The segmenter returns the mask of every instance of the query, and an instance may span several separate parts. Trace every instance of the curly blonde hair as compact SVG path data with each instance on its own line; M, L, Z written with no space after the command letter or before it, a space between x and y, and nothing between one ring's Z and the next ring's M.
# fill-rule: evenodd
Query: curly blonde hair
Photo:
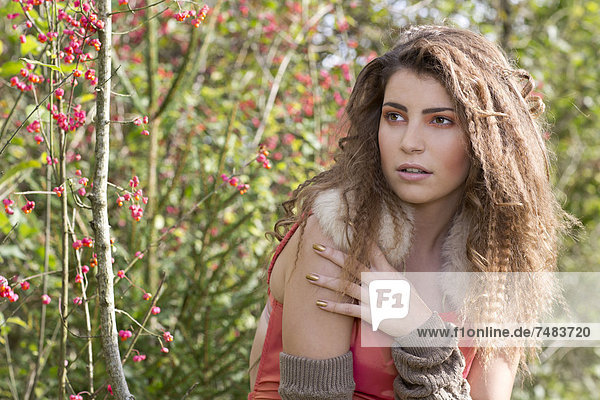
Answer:
M525 272L552 271L556 269L559 238L569 224L569 218L560 207L551 188L549 153L543 134L545 126L540 117L544 110L542 99L533 93L534 81L527 71L513 67L499 47L479 34L463 29L444 26L414 26L404 30L393 49L373 60L360 72L346 108L344 129L348 134L340 140L333 167L302 183L283 204L285 214L275 225L272 235L280 240L293 224L299 222L303 228L316 196L323 190L337 188L342 189L348 225L353 237L346 267L351 270L368 259L368 239L376 236L383 205L388 206L396 227L403 213L396 196L383 176L378 141L378 132L385 87L392 74L403 68L435 78L449 93L467 139L471 166L458 212L467 210L472 217L469 222L465 252L472 272ZM350 214L349 197L355 211Z

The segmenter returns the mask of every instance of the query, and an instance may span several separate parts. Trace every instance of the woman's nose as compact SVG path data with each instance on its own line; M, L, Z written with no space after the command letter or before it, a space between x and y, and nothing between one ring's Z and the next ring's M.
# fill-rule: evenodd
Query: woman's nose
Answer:
M425 145L422 134L421 130L417 123L409 123L401 138L400 146L401 150L406 153L418 153L424 151Z

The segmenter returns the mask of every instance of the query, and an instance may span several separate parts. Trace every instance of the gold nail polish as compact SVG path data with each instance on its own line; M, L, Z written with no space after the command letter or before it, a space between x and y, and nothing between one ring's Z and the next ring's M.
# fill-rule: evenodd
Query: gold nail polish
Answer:
M310 273L306 275L306 279L312 281L317 281L319 280L319 276L318 275L313 273Z
M317 306L321 307L325 307L329 304L325 301L321 300L317 300L316 303Z
M313 249L317 251L321 252L325 250L325 246L324 246L320 244L315 244L317 243L313 244Z

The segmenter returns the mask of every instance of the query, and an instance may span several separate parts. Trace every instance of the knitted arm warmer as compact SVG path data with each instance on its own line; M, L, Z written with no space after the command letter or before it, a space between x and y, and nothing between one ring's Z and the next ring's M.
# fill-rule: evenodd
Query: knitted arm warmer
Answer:
M399 374L394 381L394 391L396 400L420 399L425 400L471 400L469 383L461 376L466 362L461 352L457 345L458 338L448 340L448 347L413 347L419 345L427 344L427 338L418 337L415 329L409 335L395 339L392 349L392 357ZM454 326L445 323L436 312L418 329L442 329Z
M319 360L296 356L280 352L280 384L278 392L283 400L315 400L319 399L328 400L341 400L352 399L355 386L353 378L353 364L352 353L349 351L345 354L332 358Z
M414 399L431 400L471 400L469 383L461 376L466 361L457 345L457 339L448 342L448 347L413 347L420 344L426 344L426 338L419 337L414 329L409 335L395 339L391 354L399 374L394 381L395 400L410 400ZM352 399L354 389L352 353L349 351L343 355L323 360L312 359L280 353L280 380L279 393L283 400L333 400ZM443 329L448 327L435 312L419 329Z

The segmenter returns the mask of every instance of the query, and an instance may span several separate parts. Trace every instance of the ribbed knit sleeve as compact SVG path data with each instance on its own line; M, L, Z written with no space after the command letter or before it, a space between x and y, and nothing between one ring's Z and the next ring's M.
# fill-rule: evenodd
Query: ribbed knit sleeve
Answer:
M328 400L339 400L352 399L355 386L353 378L353 364L352 353L349 351L345 354L332 358L319 360L296 356L280 352L280 379L279 393L283 400L315 400L319 399Z
M406 400L412 399L431 400L471 400L469 383L461 376L465 365L464 357L457 344L458 338L448 338L446 347L421 347L427 344L427 338L417 336L417 330L413 330L409 335L395 339L392 349L392 357L399 374L394 381L394 387L395 399ZM448 328L452 329L454 325L445 323L436 312L418 329L443 329Z

